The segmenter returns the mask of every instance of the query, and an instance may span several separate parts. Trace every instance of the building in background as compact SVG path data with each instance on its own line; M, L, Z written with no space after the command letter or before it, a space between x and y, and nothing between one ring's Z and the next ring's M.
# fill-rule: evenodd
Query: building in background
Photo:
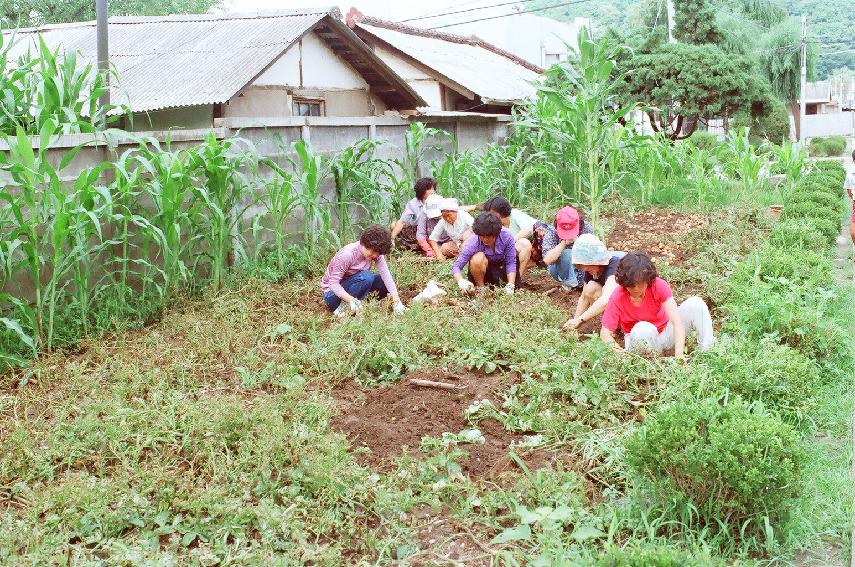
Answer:
M375 54L405 80L427 103L426 107L432 111L472 112L496 114L510 114L513 106L520 104L536 92L535 83L540 79L541 67L479 38L423 29L363 15L352 7L347 17L347 25L374 50Z
M287 10L238 14L110 18L109 26L110 61L117 75L111 90L111 103L127 105L133 112L133 129L148 130L211 128L217 118L280 118L292 116L378 116L389 110L412 110L427 103L344 24L338 9L319 9ZM79 51L88 62L96 61L96 22L51 25L17 32L11 58L33 47L39 33L51 48Z
M576 17L572 22L564 22L532 13L525 13L527 6L523 3L512 6L503 5L495 6L496 2L489 2L489 5L482 8L467 6L470 11L456 14L425 17L404 22L422 28L434 28L439 31L462 35L473 35L499 47L541 68L547 68L568 58L571 49L577 49L579 32L583 26L591 28L591 19ZM455 11L450 8L447 12Z

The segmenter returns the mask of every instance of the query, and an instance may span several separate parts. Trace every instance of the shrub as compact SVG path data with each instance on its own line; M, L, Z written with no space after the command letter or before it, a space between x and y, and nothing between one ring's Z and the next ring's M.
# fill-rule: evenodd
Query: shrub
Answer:
M813 287L780 287L767 282L758 283L735 290L731 302L723 308L727 313L727 318L723 326L724 331L758 340L769 335L777 342L791 346L810 358L819 361L826 372L846 372L851 356L851 339L845 319L849 310L840 303L847 292L843 290L830 290Z
M846 139L842 136L831 136L829 137L817 137L812 139L809 146L809 149L812 156L826 157L835 156L840 156L845 152L847 144Z
M816 363L791 347L779 344L767 338L723 337L712 349L699 354L683 381L686 391L700 399L717 397L723 393L739 396L747 401L761 401L766 407L778 412L783 420L792 424L800 424L815 404L812 393L821 382L820 369Z
M827 277L833 267L831 260L825 255L809 250L801 250L798 254L794 254L792 250L770 244L766 244L754 253L749 255L735 269L728 281L730 287L736 289L753 284L758 280L768 282L774 287L785 286L802 285L804 280L821 281Z
M773 415L737 399L722 403L714 399L700 400L683 400L658 412L638 431L628 439L625 447L627 463L650 482L656 494L665 502L694 506L696 512L695 521L714 529L728 530L733 537L748 536L763 532L764 516L774 525L785 519L788 504L799 492L799 479L805 457L800 438L793 428Z
M842 185L846 175L845 170L842 164L836 161L819 161L813 163L811 167L811 175L821 174L830 175L835 179L838 185Z
M735 113L729 124L729 128L735 131L740 131L745 127L749 127L749 141L758 144L766 140L779 144L789 139L790 129L789 114L784 104L776 101L769 106L768 110L759 116L752 116L750 112L745 110Z
M833 210L839 213L842 211L842 200L840 195L835 195L825 191L819 190L815 190L809 187L805 187L804 189L793 192L788 199L787 204L792 204L804 202L808 202L813 204L818 207Z
M829 240L824 231L830 230L828 226L824 227L818 225L822 220L803 218L782 221L771 231L769 239L770 244L782 248L811 250L817 252L825 251L829 245Z
M704 131L695 131L687 140L699 149L710 151L714 151L719 148L721 144L719 141L717 136Z
M632 545L625 549L614 548L608 549L590 567L714 567L725 564L720 561L714 560L706 554L700 555L694 555L676 548L672 545L665 546L645 543Z

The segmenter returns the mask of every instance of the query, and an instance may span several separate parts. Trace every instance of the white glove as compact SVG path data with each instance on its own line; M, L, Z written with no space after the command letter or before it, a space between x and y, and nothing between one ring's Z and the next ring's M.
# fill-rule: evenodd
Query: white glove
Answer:
M361 310L362 306L361 300L354 298L348 304L352 313L357 313Z
M508 282L504 288L504 291L506 295L513 295L515 290L515 284L513 283Z
M475 285L470 281L466 279L461 278L457 283L462 293L467 293L471 292Z
M404 313L408 309L402 302L398 301L393 303L393 312L395 315L399 315Z

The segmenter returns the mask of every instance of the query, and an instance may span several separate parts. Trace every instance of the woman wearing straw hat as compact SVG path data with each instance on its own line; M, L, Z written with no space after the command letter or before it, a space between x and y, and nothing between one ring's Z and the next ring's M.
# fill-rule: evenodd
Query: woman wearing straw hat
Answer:
M574 316L565 322L561 329L571 328L576 330L584 323L602 314L612 293L618 285L615 279L615 275L619 261L624 256L625 252L607 250L605 244L592 234L580 234L572 247L572 263L576 269L580 270L584 273L583 278L584 283L581 296L578 302Z

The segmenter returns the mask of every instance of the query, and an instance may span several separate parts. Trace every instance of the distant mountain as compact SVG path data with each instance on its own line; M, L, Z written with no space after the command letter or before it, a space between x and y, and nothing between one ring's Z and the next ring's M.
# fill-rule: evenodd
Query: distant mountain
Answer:
M855 34L852 30L855 25L855 16L853 0L774 0L770 3L785 9L790 15L799 16L804 13L808 15L808 35L816 40L820 55L817 66L818 78L826 78L833 70L845 67L855 71ZM602 31L610 27L621 33L628 33L635 25L641 12L649 9L658 0L590 0L583 2L550 9L539 13L560 20L571 20L576 17L591 17L596 31ZM556 0L533 0L525 5L529 8L538 8L554 5ZM733 0L711 0L721 6L730 4ZM665 17L663 1L662 17Z

